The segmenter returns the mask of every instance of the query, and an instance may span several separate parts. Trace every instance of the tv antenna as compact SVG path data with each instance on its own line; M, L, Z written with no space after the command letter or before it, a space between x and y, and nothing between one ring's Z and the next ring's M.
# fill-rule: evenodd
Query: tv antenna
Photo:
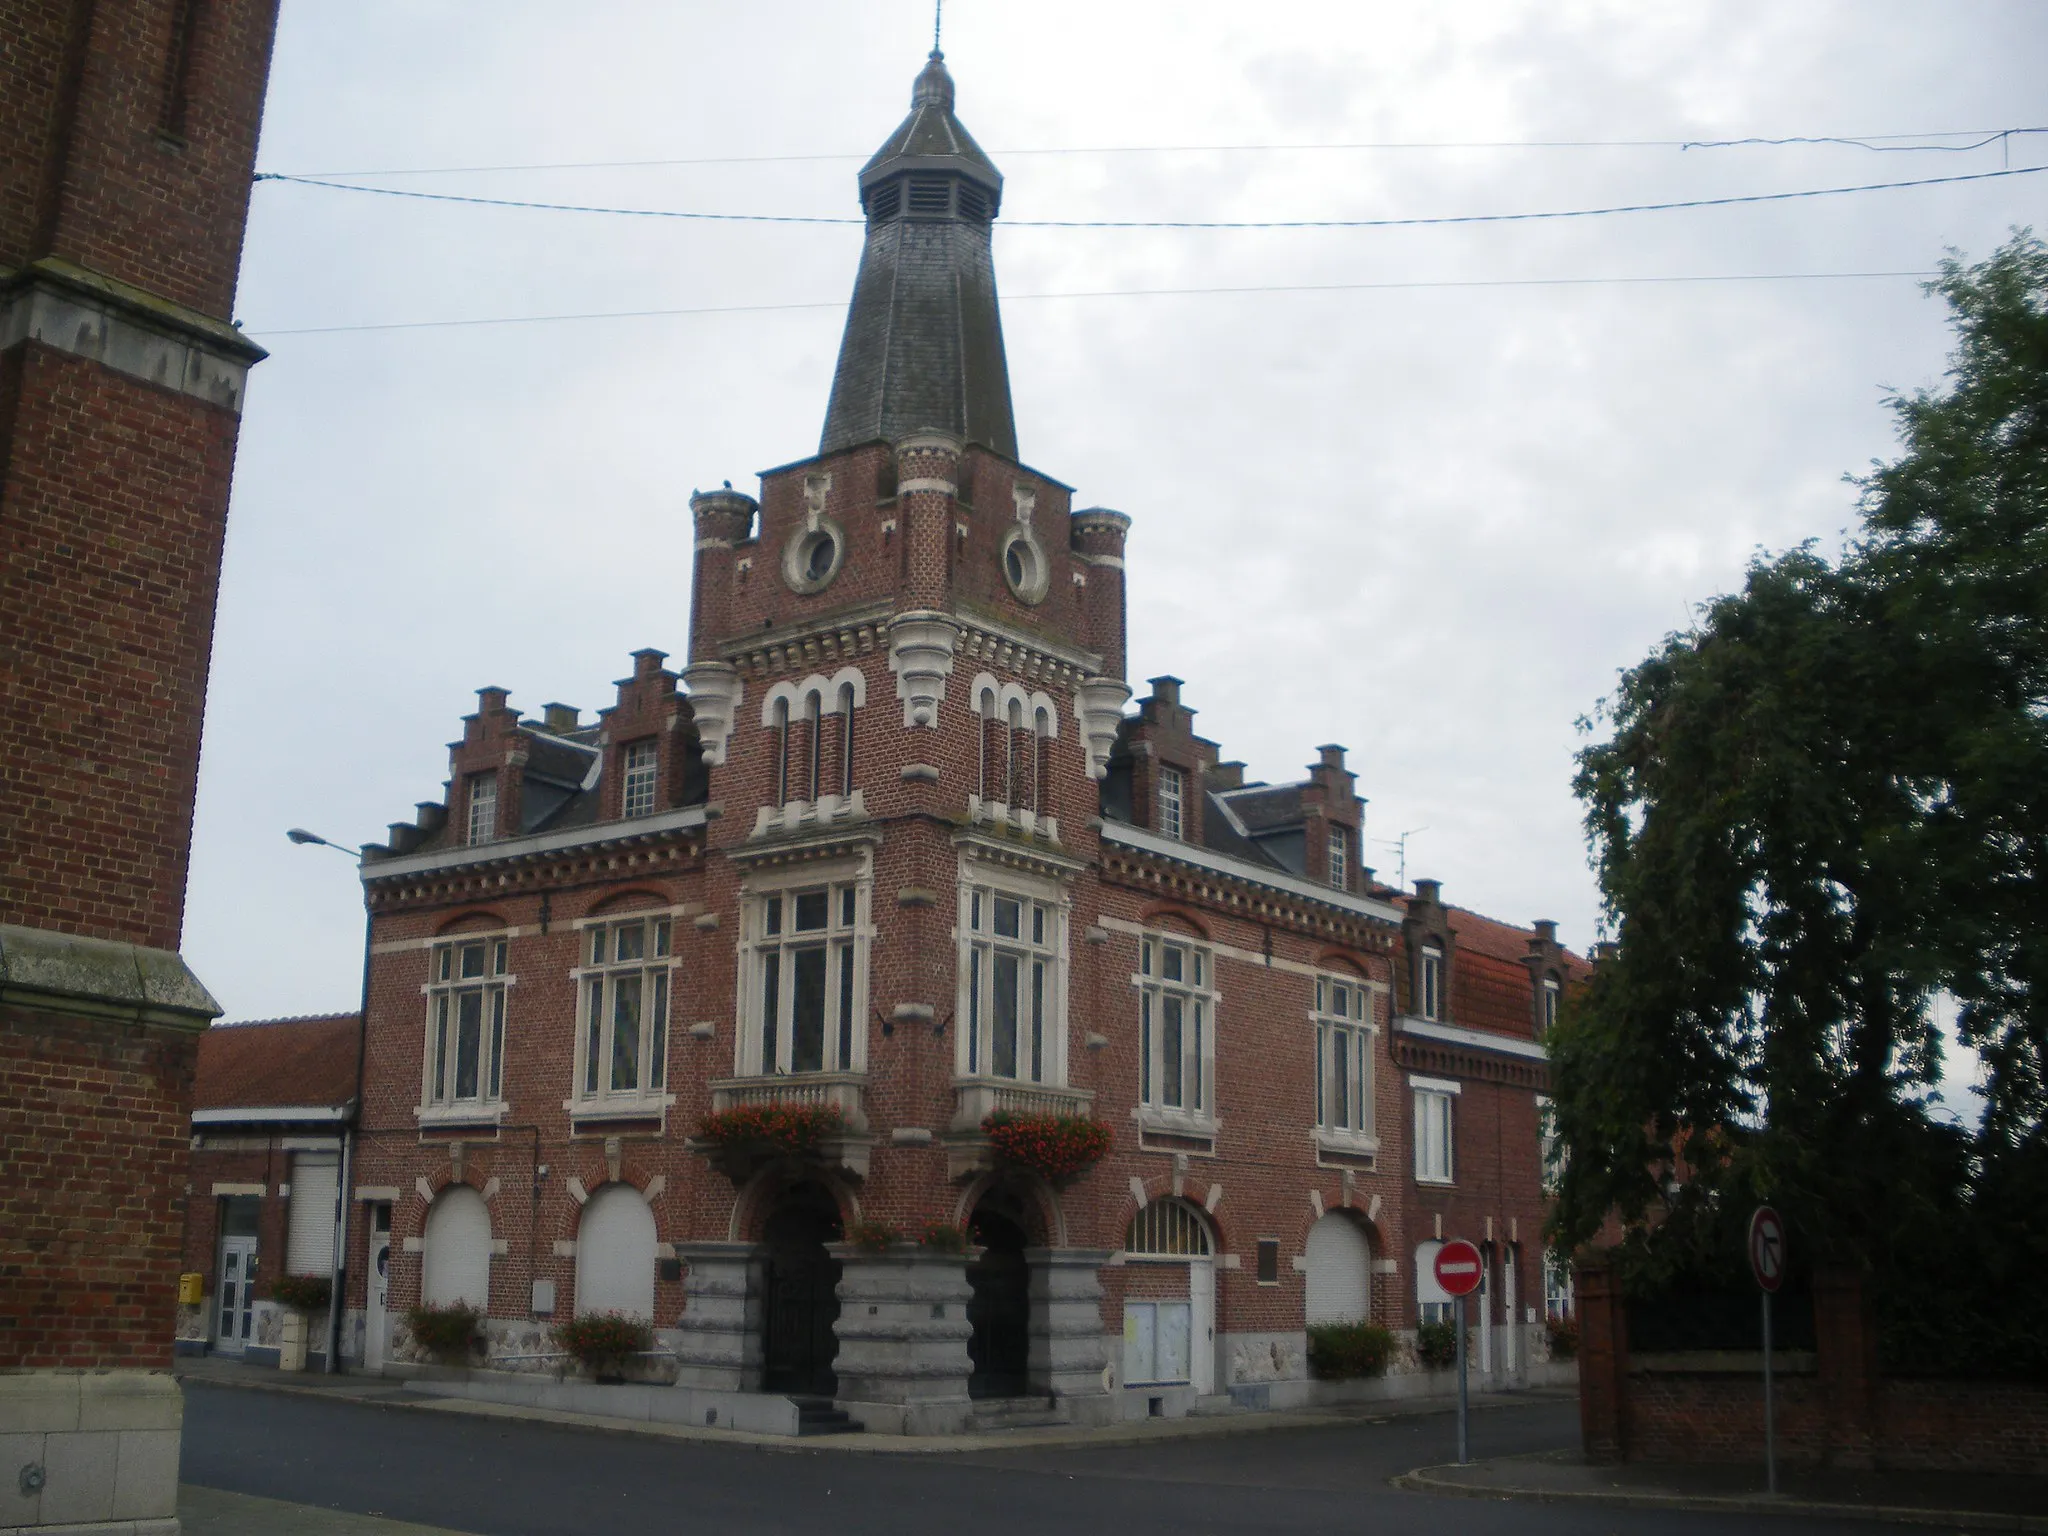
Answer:
M1409 838L1430 829L1425 826L1405 830L1396 839L1372 839L1376 844L1397 849L1398 865L1396 887L1405 892L1407 888L1406 865L1407 845Z

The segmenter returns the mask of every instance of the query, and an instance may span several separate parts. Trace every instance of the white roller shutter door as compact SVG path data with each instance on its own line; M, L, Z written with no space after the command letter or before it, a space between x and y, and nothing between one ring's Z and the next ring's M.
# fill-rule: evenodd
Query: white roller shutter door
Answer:
M578 1231L576 1313L620 1312L650 1321L653 1315L656 1235L654 1218L644 1198L630 1185L615 1183L600 1188L584 1206Z
M1310 1230L1307 1242L1306 1320L1309 1324L1358 1321L1369 1317L1369 1243L1355 1222L1333 1212L1319 1219Z
M331 1275L333 1267L338 1168L337 1155L332 1153L298 1153L292 1158L291 1195L288 1206L287 1272L294 1275Z
M467 1185L454 1185L443 1190L430 1207L424 1235L423 1298L428 1306L467 1302L479 1308L487 1308L491 1241L489 1213L481 1194Z

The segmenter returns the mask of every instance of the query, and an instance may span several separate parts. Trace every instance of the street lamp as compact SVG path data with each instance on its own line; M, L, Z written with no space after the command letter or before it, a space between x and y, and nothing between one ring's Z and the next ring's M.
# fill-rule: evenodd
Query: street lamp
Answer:
M348 1239L349 1183L353 1170L354 1126L344 1126L338 1174L334 1231L334 1247L330 1278L330 1302L325 1352L325 1375L339 1372L340 1338L346 1280L346 1255ZM351 1112L352 1119L360 1115L369 991L369 930L366 918L362 992L358 1024L359 1035L354 1107ZM286 836L295 846L317 845L337 850L352 859L359 859L359 853L304 828L294 827L286 830Z

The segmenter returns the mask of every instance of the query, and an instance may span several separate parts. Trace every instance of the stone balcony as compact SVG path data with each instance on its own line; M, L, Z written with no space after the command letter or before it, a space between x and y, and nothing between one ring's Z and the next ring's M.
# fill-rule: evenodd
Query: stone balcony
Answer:
M980 1127L985 1118L998 1110L1021 1116L1036 1115L1087 1116L1095 1095L1089 1090L995 1077L963 1077L954 1079L955 1109L945 1140L949 1156L949 1175L957 1181L994 1168L988 1142Z
M786 1159L829 1167L857 1180L866 1180L873 1141L864 1108L866 1075L858 1073L805 1073L716 1080L710 1083L713 1113L748 1106L788 1105L806 1107L837 1107L845 1128L805 1154L794 1155L771 1149L719 1147L691 1143L739 1185L770 1162Z

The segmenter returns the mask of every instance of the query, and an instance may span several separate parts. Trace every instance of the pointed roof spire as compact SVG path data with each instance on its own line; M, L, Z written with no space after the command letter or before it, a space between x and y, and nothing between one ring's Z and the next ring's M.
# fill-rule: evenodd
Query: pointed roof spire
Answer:
M931 429L946 432L1015 459L1017 450L991 247L991 223L1000 210L1003 177L954 114L955 86L936 45L914 84L910 112L858 174L868 233L838 361L820 453Z

